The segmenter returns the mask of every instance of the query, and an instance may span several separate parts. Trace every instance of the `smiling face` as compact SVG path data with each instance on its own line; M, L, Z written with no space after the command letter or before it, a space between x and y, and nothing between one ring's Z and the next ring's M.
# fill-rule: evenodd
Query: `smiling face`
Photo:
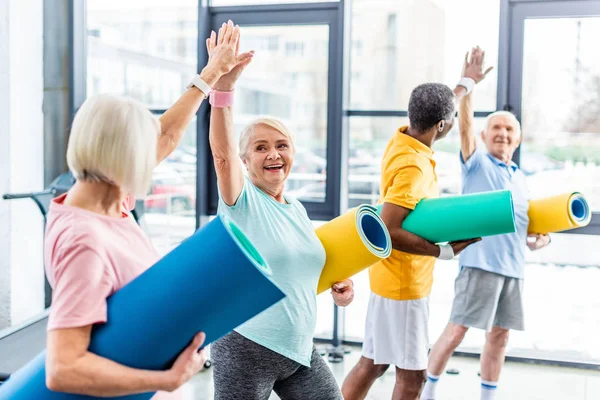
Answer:
M521 138L520 126L515 117L511 115L500 115L491 116L487 123L487 130L482 132L482 138L489 153L498 159L507 162L511 159L514 152L520 144Z
M266 189L268 192L281 190L292 168L294 159L294 151L293 144L289 138L277 130L269 126L260 124L254 127L254 132L248 144L246 153L242 159L248 171L253 184L262 189Z

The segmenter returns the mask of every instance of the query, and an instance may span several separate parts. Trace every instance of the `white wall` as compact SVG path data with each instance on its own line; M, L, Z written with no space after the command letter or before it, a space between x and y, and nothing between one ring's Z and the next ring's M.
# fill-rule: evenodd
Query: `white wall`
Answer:
M1 0L0 5L0 193L41 190L43 186L43 114L42 110L43 88L43 0ZM0 201L0 328L9 324L14 325L43 311L44 291L42 246L43 242L43 222L40 212L31 200Z

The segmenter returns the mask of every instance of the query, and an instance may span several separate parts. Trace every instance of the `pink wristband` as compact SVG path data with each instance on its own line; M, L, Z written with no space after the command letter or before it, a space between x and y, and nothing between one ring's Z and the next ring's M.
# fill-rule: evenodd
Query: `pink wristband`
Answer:
M229 107L233 105L234 95L234 91L222 91L212 90L209 97L209 102L212 107L218 108L222 108Z

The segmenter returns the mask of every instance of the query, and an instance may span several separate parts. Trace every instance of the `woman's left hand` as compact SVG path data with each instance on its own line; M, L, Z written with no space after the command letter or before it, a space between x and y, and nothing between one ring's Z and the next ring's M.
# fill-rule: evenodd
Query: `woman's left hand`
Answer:
M335 283L332 287L332 296L334 301L337 306L344 307L348 305L353 301L354 297L353 283L351 279L347 279L340 282Z

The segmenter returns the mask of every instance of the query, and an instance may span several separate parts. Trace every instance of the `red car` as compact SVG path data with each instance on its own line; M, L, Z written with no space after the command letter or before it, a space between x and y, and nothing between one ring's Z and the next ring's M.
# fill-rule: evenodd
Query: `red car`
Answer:
M147 212L158 212L172 214L181 214L195 209L196 191L195 185L191 184L179 174L175 173L165 173L161 174L156 174L153 178L151 188L144 201L145 208Z

